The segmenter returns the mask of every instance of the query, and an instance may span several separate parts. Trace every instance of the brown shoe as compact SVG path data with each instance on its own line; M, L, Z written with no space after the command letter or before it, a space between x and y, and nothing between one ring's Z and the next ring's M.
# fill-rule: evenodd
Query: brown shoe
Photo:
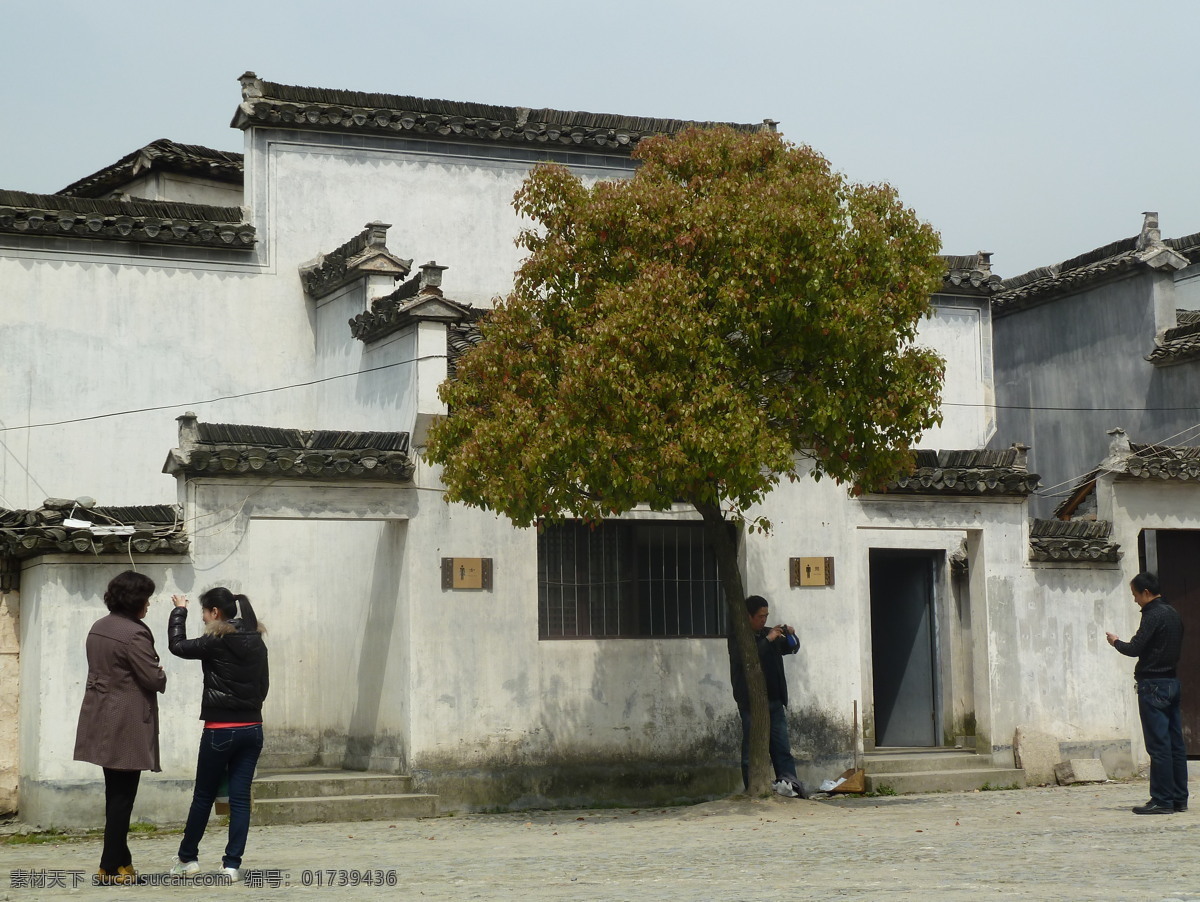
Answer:
M131 885L144 884L148 881L144 878L139 876L132 865L119 866L115 874L108 873L104 868L99 868L93 879L93 885Z

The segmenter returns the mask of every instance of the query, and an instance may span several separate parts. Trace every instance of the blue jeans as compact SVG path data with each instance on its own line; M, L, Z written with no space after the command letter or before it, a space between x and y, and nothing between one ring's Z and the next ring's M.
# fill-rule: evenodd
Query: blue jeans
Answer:
M259 724L254 726L219 729L204 729L201 737L193 797L178 855L179 859L186 862L198 860L198 850L222 779L227 776L230 812L228 840L223 858L223 867L240 868L245 849L250 821L251 787L256 765L263 746L263 727Z
M1184 743L1180 705L1180 680L1172 678L1138 679L1137 690L1140 716L1145 746L1150 759L1150 795L1154 801L1165 806L1186 803L1188 798L1186 748Z
M770 700L769 704L770 722L769 751L776 779L786 775L794 777L796 770L795 762L790 750L790 741L786 717L786 706L780 701ZM744 785L748 787L749 781L750 736L751 723L750 710L746 709L739 709L742 725L742 772Z

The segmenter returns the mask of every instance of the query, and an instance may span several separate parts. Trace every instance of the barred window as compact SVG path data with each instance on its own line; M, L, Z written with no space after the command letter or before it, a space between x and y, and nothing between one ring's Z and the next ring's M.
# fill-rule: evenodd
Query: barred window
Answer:
M726 610L715 556L705 538L702 524L685 521L608 521L594 528L576 520L546 526L538 537L539 638L668 637L723 637L726 632Z

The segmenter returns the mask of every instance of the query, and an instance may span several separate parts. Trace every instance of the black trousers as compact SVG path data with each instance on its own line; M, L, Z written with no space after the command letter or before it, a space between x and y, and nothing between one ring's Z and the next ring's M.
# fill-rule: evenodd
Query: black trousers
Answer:
M141 771L129 771L104 768L105 784L105 821L104 844L99 866L108 874L116 874L119 867L132 865L131 855L127 842L127 838L131 817L140 779Z

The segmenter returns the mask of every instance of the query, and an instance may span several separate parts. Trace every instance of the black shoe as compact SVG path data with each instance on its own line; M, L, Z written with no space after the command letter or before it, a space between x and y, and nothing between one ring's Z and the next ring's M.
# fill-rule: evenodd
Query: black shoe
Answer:
M1166 814L1172 814L1176 812L1175 804L1171 803L1165 805L1152 799L1144 805L1133 807L1132 812L1139 815Z
M1176 801L1174 804L1174 809L1176 813L1180 813L1188 811L1188 806L1187 801Z

